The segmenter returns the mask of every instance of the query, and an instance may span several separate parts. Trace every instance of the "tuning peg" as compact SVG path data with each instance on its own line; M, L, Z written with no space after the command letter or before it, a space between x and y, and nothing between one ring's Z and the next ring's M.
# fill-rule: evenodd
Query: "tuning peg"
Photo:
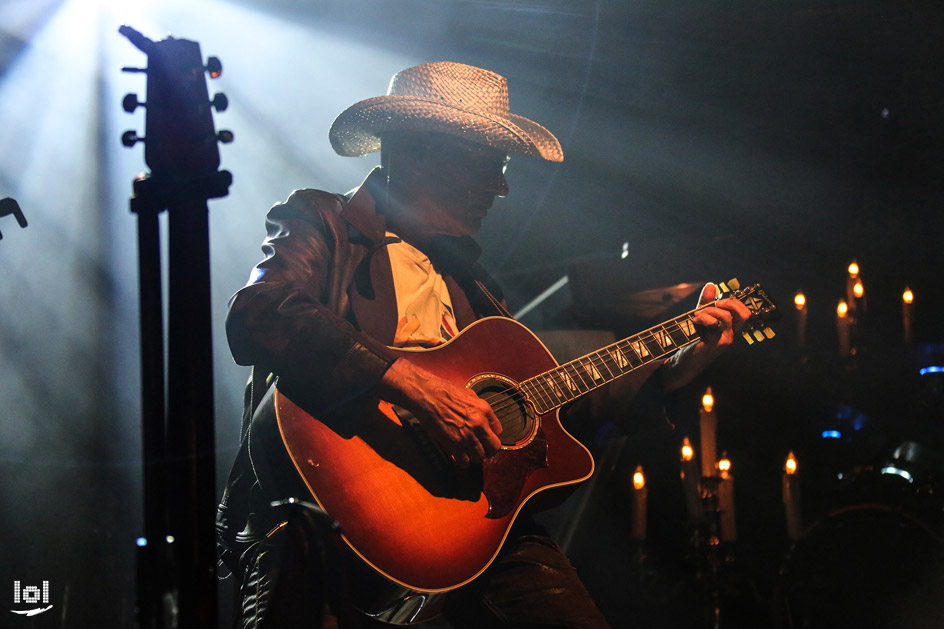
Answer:
M763 330L763 333L767 339L772 339L775 335L775 334L774 330L769 327L765 327Z
M128 130L123 133L121 137L122 144L126 147L132 147L138 142L145 142L145 138L138 136L136 132L132 130Z
M214 95L211 103L217 112L221 112L225 111L228 107L228 99L224 93L218 93Z
M749 345L752 345L755 341L753 337L751 335L749 331L745 330L746 331L742 331L742 336Z
M737 278L733 278L727 282L727 285L733 290L739 290L740 288L740 284L738 279Z
M233 142L234 138L233 132L228 130L222 130L216 134L217 140L223 144L227 144Z
M210 77L215 79L220 77L222 73L222 65L219 59L214 56L210 56L207 60L207 64L204 69L209 73Z
M133 113L137 107L142 106L146 106L146 103L140 102L137 97L137 95L133 93L128 93L130 94L126 94L122 101L122 105L124 110L128 113Z

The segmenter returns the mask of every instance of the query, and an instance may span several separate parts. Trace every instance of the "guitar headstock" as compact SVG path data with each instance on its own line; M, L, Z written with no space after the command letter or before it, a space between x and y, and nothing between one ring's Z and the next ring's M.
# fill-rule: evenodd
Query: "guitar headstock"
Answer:
M146 102L139 102L135 94L125 95L122 107L131 114L140 105L146 108L146 135L142 138L132 131L125 132L122 137L123 145L130 147L140 141L145 143L145 161L151 169L151 178L160 181L162 186L178 187L179 196L207 199L226 195L232 177L225 171L218 171L220 156L217 142L232 142L233 134L228 131L215 132L211 108L224 111L228 104L225 95L219 93L210 101L205 73L216 79L223 72L219 60L212 56L204 66L198 42L170 37L156 43L127 25L118 30L148 57L147 69L123 68L127 72L143 72L147 74Z
M735 298L742 302L751 312L751 316L742 330L742 335L749 344L771 338L776 334L768 324L779 319L780 314L774 301L758 283L743 289L736 278L727 282L723 282L718 285L720 290L719 299L726 298Z

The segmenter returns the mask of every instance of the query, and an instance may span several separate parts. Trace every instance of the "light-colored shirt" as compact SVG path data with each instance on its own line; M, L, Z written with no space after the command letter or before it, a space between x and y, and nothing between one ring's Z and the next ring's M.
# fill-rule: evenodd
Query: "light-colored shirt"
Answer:
M404 240L387 246L394 282L398 315L398 325L393 345L397 347L432 347L443 343L455 336L457 327L452 304L447 286L441 275L435 270L427 256ZM388 231L387 236L396 236Z

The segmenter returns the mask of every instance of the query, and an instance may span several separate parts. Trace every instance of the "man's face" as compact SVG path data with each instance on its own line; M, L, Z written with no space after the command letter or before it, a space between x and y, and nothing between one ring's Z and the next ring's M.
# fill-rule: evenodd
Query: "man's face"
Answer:
M507 155L501 151L447 136L433 135L427 143L417 166L419 176L414 182L419 188L424 201L425 219L431 230L455 236L471 235L478 231L495 198L505 196L508 192L508 186L504 176L505 167L508 161Z

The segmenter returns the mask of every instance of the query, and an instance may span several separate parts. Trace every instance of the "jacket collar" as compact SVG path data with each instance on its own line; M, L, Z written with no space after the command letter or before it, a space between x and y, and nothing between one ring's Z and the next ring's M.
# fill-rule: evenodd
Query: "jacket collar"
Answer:
M345 195L347 201L339 215L361 233L375 243L380 243L386 236L386 221L383 215L379 213L376 200L384 193L385 181L385 175L381 167L376 167L368 175L364 181L359 187Z

